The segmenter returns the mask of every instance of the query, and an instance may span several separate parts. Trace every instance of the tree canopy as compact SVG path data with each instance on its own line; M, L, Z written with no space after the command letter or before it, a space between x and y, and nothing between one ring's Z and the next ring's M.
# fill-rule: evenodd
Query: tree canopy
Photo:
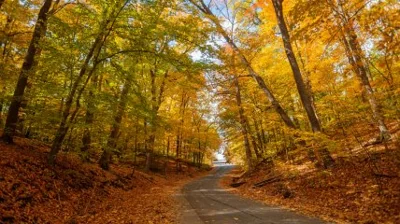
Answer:
M399 120L399 42L398 1L337 0L315 1L285 0L224 1L204 0L151 0L145 1L123 0L108 1L104 0L80 1L71 0L17 1L1 1L0 22L1 69L0 80L0 124L4 130L2 139L11 144L15 135L41 140L51 145L48 161L53 165L59 151L77 153L84 161L97 160L102 168L107 169L113 160L134 160L145 154L145 168L150 170L155 156L169 156L198 164L209 163L224 141L226 158L242 162L250 169L262 160L285 156L289 159L298 152L306 152L309 158L325 168L334 163L331 153L341 148L341 138L351 136L360 124L374 126L376 131L376 142L386 142L392 138L388 129L388 124Z

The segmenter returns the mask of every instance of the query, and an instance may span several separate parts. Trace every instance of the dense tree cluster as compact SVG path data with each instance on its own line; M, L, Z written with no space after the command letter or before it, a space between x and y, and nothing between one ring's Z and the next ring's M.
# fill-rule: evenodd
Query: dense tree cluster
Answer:
M163 155L190 160L198 164L204 163L219 146L223 137L228 147L227 157L241 160L251 169L259 161L280 156L292 161L296 152L307 152L309 158L325 169L335 163L330 153L342 147L338 140L354 136L359 125L373 125L376 129L376 144L393 140L388 127L391 122L398 122L400 111L399 51L400 47L398 12L400 5L396 0L377 1L363 0L326 0L320 1L284 0L145 0L43 0L0 1L1 12L0 23L1 68L0 81L0 125L4 128L2 139L12 144L15 134L52 143L48 163L54 163L58 152L62 150L78 153L84 161L98 157L101 168L108 169L112 157L133 158L142 153L146 154L146 169L150 168L153 155Z
M303 152L318 165L325 168L335 164L330 152L350 147L349 139L359 139L356 128L371 126L376 127L376 140L371 144L384 143L392 139L387 124L399 122L399 100L399 23L396 18L400 7L398 1L333 0L315 1L286 0L220 1L190 0L199 13L209 20L226 44L220 48L219 59L223 65L213 77L219 88L217 95L220 101L220 121L223 132L228 144L228 157L242 158L250 170L258 161L269 160L278 156L291 161L301 159L299 153Z
M193 59L193 52L205 51L208 47L207 38L211 30L207 23L185 11L185 4L178 1L91 0L75 1L52 0L36 1L1 1L1 34L0 115L1 126L5 129L1 139L12 144L14 136L22 136L47 142L52 145L48 160L53 165L60 150L67 151L79 154L83 160L99 159L101 168L108 169L113 157L134 161L138 155L146 155L146 169L150 169L155 157L169 156L182 160L191 161L199 165L209 162L220 143L214 120L208 117L205 81L203 75L208 63Z

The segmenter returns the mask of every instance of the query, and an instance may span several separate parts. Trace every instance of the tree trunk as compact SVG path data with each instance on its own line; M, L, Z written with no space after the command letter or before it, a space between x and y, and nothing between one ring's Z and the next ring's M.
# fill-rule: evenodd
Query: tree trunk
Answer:
M315 108L313 104L312 98L305 84L298 64L291 44L290 35L285 22L283 14L283 9L282 4L283 0L272 0L279 27L281 32L282 38L284 45L286 54L290 64L292 70L299 95L311 126L313 132L322 132L321 126ZM317 149L316 152L322 165L326 168L332 165L334 161L330 153L325 147L321 149Z
M88 152L91 146L92 141L91 138L91 131L90 126L93 124L94 120L94 112L95 106L93 100L95 96L94 91L95 88L97 87L98 77L97 75L94 75L92 79L92 84L91 82L92 87L89 92L88 97L87 109L85 117L85 127L84 132L82 138L82 142L81 153L82 153L81 157L84 161L88 161Z
M46 32L47 28L48 13L52 4L52 0L45 0L45 1L39 12L37 20L31 40L26 54L24 60L13 96L8 113L5 126L4 131L2 138L5 142L9 143L13 143L13 136L14 136L18 120L18 114L24 95L25 88L27 87L29 75L32 73L35 63L35 58L37 55L39 49L40 41Z
M184 115L185 117L186 106L188 105L190 98L185 91L184 89L182 92L182 94L181 101L179 111L180 117L181 115L180 123L178 128L178 132L176 138L176 158L177 162L176 164L177 172L181 172L182 170L182 161L181 163L182 157L182 147L184 144L183 135L182 130L184 126L184 120L185 122Z
M253 170L252 154L248 137L249 135L247 127L247 120L245 116L243 106L242 108L241 93L238 78L236 75L234 78L235 91L236 99L236 103L239 110L239 116L241 127L241 131L244 141L246 160L248 170Z
M137 118L136 120L135 130L134 145L134 165L137 165L137 160L138 144L138 133L139 135L138 129L139 123Z
M4 98L0 98L0 127L2 127L3 123L3 115L2 117L3 113L4 102ZM2 95L3 96L4 96L3 92Z
M167 141L167 146L166 153L167 159L169 157L170 145L170 137L168 134Z
M56 133L56 136L51 147L51 150L48 156L48 164L54 164L56 156L59 151L60 150L67 131L68 131L70 123L74 118L77 113L80 106L79 103L80 98L86 86L95 70L98 63L98 58L102 48L107 38L110 34L118 16L126 5L129 0L126 0L116 13L112 18L108 18L104 23L102 29L96 38L91 47L82 65L79 73L71 88L71 90L66 100L63 113L61 120L60 125ZM90 61L93 61L93 66L89 74L88 74L85 82L79 91L78 88L89 67ZM77 91L78 91L78 96L76 100L77 107L70 117L70 113L75 95ZM113 10L117 10L114 7ZM94 60L91 59L94 57Z
M367 95L374 119L378 125L380 131L380 135L377 141L385 141L390 139L391 137L390 133L384 121L384 117L383 117L380 104L376 98L374 91L370 83L368 76L368 69L364 59L363 58L363 52L359 43L357 34L354 29L354 23L353 18L348 19L346 15L345 19L346 18L342 25L344 30L343 42L345 46L350 64L352 65L353 69L359 78L364 90Z
M89 62L90 62L96 49L100 48L100 44L102 39L102 33L96 39L93 44L81 68L78 76L74 82L70 92L65 102L63 113L60 124L55 136L56 136L52 144L51 150L49 154L48 159L49 164L54 164L55 158L57 154L61 148L63 142L66 134L69 128L72 118L70 118L70 113L77 90L78 92L78 87L86 73L89 66ZM81 90L82 92L85 86L85 84ZM90 76L86 79L89 80ZM80 101L78 99L77 103Z
M287 28L283 15L282 0L272 0L274 6L275 12L282 37L286 54L290 64L294 77L295 81L303 106L305 110L313 132L321 132L321 126L319 121L314 107L313 106L309 92L308 92L305 84L299 67L291 45L290 35Z
M125 82L120 98L116 113L114 118L114 122L112 126L110 134L105 148L103 148L103 152L99 161L99 164L101 168L105 170L109 170L109 165L111 161L112 153L112 152L115 148L117 143L117 139L119 135L121 123L123 116L124 116L128 98L129 91L131 87L132 77L132 75L128 74L128 76Z
M176 170L177 172L181 172L182 171L181 156L181 139L180 130L178 130L178 135L176 137Z
M165 72L159 91L158 96L157 93L156 78L156 74L157 70L151 70L150 72L151 86L151 108L152 110L150 124L151 124L150 135L148 141L149 147L147 152L150 156L154 151L154 148L155 144L157 127L158 123L158 115L159 109L161 105L165 86L166 79L168 76L168 72L169 71ZM146 164L146 170L150 169L150 164ZM158 62L155 62L154 67L156 67L157 63Z
M304 80L306 89L309 94L311 105L316 113L316 116L319 121L320 121L317 111L315 103L315 99L311 83L310 78L310 74L307 70L305 66L305 62L302 56L299 46L298 46L296 41L294 41L295 46L296 46L300 62L302 66L302 68L304 72Z

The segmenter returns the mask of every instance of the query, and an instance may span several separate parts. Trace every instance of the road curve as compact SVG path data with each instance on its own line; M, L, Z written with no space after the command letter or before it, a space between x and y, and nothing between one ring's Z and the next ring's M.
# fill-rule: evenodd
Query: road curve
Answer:
M323 221L301 215L295 213L281 208L266 206L261 203L246 199L231 193L227 190L219 187L219 182L222 176L234 167L231 165L226 165L221 163L217 163L214 173L198 180L190 183L185 186L182 191L182 199L184 202L183 215L180 223L187 224L215 223L222 224L231 224L235 223L242 224L295 224L320 224L324 223Z

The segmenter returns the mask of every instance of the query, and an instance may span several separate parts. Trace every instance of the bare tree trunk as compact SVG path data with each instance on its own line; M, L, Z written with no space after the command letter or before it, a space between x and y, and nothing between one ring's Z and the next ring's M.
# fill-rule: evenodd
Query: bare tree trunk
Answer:
M114 118L114 122L112 126L110 134L105 148L103 148L103 152L99 161L99 164L101 168L105 170L109 170L109 165L111 161L112 154L112 150L115 149L120 130L121 123L123 116L124 116L128 98L129 91L131 87L132 77L132 75L128 74L128 76L125 82L120 98L116 113Z
M313 132L321 132L321 126L316 114L315 108L313 107L310 95L307 89L305 84L299 67L291 45L290 35L287 28L283 15L282 0L272 0L274 7L279 27L281 32L282 38L284 45L286 54L293 72L294 77L295 81L303 106L305 110Z
M47 28L48 13L52 4L52 0L45 0L45 1L39 12L37 20L27 53L26 54L24 60L17 83L10 106L7 117L3 135L2 138L5 142L9 143L13 143L13 136L14 136L18 120L18 114L24 95L25 88L27 87L29 75L32 73L35 63L35 58L39 50L40 41L46 32Z
M248 137L249 135L247 128L247 120L245 116L243 106L242 108L241 93L238 78L235 74L234 81L236 96L236 103L239 110L239 116L241 127L242 136L244 141L245 150L246 158L246 162L248 170L252 170L253 168L252 154Z

